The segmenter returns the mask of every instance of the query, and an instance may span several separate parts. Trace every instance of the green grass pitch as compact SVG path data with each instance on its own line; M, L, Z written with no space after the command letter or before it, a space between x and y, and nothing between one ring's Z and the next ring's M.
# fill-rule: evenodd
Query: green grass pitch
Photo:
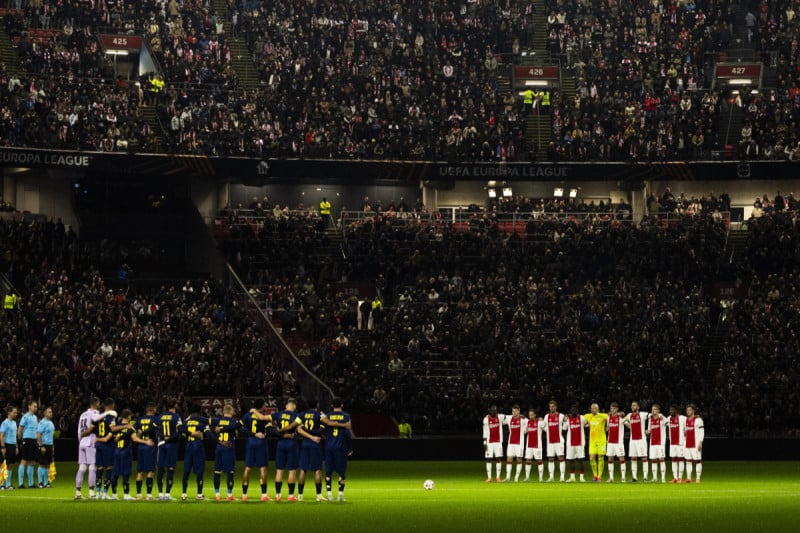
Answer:
M345 503L315 503L313 483L306 485L306 502L260 503L257 478L251 481L250 502L138 502L73 500L75 465L58 463L58 478L53 489L0 491L0 518L6 530L29 531L207 531L246 532L287 530L331 532L450 531L494 532L539 531L620 531L637 532L800 531L800 462L706 462L701 485L641 484L484 483L484 464L479 460L472 462L350 462ZM213 473L205 473L205 496L213 496ZM422 486L425 478L436 481L435 490L425 491ZM180 478L171 492L175 498L180 496ZM240 497L240 464L234 496ZM194 482L190 481L190 498L194 496ZM274 496L274 485L270 479L269 494Z

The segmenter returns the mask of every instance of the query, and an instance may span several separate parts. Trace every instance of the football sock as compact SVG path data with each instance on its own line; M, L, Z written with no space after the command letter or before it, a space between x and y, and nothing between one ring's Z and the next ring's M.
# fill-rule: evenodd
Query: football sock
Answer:
M499 478L501 476L502 470L502 463L501 461L497 461L496 464L496 476Z
M295 491L295 483L289 482L288 484L287 482L288 492L288 496L293 496Z
M159 467L157 471L157 485L159 494L163 494L163 483L164 473L165 471L163 467Z
M513 467L513 463L509 462L507 463L506 464L506 479L510 479L512 473Z
M702 464L701 462L697 462L695 466L696 476L697 479L700 479L702 472Z
M646 479L649 477L650 471L650 467L649 462L646 458L644 459L643 460L643 478ZM655 472L654 470L654 474L655 476Z
M23 465L19 465L18 470L18 485L22 486L24 483L24 478L25 468Z
M530 476L532 466L530 462L527 462L525 466L525 474L527 480Z
M596 457L594 458L590 458L590 466L592 471L593 477L594 478L596 478L598 474L597 473L597 459Z
M84 476L88 469L86 464L80 464L76 476L76 482L75 484L77 492L81 490ZM9 478L12 476L8 476ZM8 485L8 483L5 484Z
M322 483L320 482L316 482L315 485L316 492L317 496L320 496L322 493Z
M281 495L282 487L282 481L275 481L275 488L276 496L280 496Z
M345 487L345 480L341 478L340 477L338 484L339 495L342 496L344 495Z
M186 469L183 473L182 478L182 494L186 494L188 487L188 483L190 475L190 471Z
M198 496L202 495L204 484L204 479L202 474L197 476L196 487L197 485L197 494Z
M627 465L625 461L621 461L620 463L621 479L625 479L626 478L627 470Z
M548 463L548 467L549 477L552 478L553 478L555 469L554 461L549 461Z
M492 469L491 462L487 462L486 464L486 468L487 478L490 479L491 479L492 475Z
M233 492L234 487L235 483L234 476L234 472L228 472L227 475L227 491L230 496Z
M692 461L685 461L685 467L686 479L691 479L692 473L692 469L693 465Z
M678 463L675 459L671 463L671 467L673 479L679 478L678 477Z
M245 496L248 494L249 483L242 483L242 495Z
M116 495L119 476L117 475L113 475L111 481L111 490L112 494Z
M542 461L539 461L538 464L538 469L539 479L541 480L543 476L544 469L544 465Z
M522 462L517 462L515 478L515 480L518 480L521 474L523 467L523 466Z
M129 483L130 476L123 476L122 487L123 487L123 491L125 495L128 495L130 491L130 481Z
M216 494L220 494L221 478L221 473L215 472L213 477L214 491Z
M153 490L153 486L154 482L152 477L148 477L146 480L146 485L147 495L151 495Z
M613 479L614 477L615 463L611 459L608 464L609 478L609 479Z
M88 475L88 483L90 491L94 490L96 485L96 468L93 466L89 466Z
M34 484L34 467L30 465L28 465L26 471L27 469L27 476L29 485L33 486Z
M329 493L331 493L332 488L330 487L332 486L331 479L330 477L326 477L325 480L326 491Z
M663 461L661 461L660 464L660 468L662 481L665 480L666 476L666 470L667 472L666 463Z
M598 455L597 460L597 477L600 478L603 476L605 465L605 460L604 456L600 455Z
M678 479L682 479L685 469L685 462L683 459L679 459L678 462Z
M136 482L136 489L137 495L141 495L143 482L141 479L137 479Z
M262 495L266 495L267 493L267 485L264 483L263 482L260 486Z
M631 471L632 479L636 480L638 477L638 460L634 459L631 459Z
M168 495L171 491L174 479L175 470L171 468L167 470L167 475L166 492Z
M565 474L566 468L566 464L564 460L560 460L559 463L560 474L561 478L563 478Z
M298 495L303 495L304 493L304 489L305 483L298 483L297 488L298 486Z

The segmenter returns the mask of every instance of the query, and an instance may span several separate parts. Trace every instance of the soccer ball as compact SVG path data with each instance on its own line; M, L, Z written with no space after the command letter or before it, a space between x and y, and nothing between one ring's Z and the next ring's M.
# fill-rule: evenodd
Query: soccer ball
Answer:
M423 488L426 490L432 490L435 486L435 484L433 480L427 479L423 484Z

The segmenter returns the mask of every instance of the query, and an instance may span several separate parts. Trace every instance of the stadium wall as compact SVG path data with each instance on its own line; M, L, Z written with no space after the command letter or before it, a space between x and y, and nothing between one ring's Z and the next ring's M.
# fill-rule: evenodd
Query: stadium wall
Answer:
M353 440L354 460L390 460L395 461L412 460L449 461L482 461L483 456L480 435L447 438L441 437L402 439L357 439ZM704 460L770 460L793 461L800 460L800 439L790 438L739 439L710 438L704 443ZM56 461L76 461L78 448L76 439L58 439L56 447ZM237 457L244 458L244 440L237 440ZM270 440L270 458L275 456L275 440ZM213 459L213 448L207 443L207 458Z

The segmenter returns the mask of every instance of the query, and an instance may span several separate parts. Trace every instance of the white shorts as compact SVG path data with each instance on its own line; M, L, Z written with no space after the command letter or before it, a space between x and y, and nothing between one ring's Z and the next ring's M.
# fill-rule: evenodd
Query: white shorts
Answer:
M680 445L674 445L670 444L669 449L669 454L670 458L676 459L680 459L684 458L685 454L684 446Z
M530 460L535 459L538 461L542 461L542 450L540 446L536 448L526 448L525 455L525 459Z
M625 451L624 444L621 443L617 444L613 444L609 443L607 446L607 451L606 455L609 457L618 457L624 459L625 455Z
M649 451L649 459L665 459L665 449L664 445L651 445Z
M696 448L690 448L686 447L684 450L684 455L685 459L693 461L700 461L702 458L702 453Z
M647 457L647 445L646 440L643 439L639 440L629 440L629 448L628 453L631 458Z
M583 446L579 446L567 445L566 460L585 459L585 451Z
M503 456L502 443L491 443L486 446L485 459L498 458L502 458Z
M547 457L564 457L564 443L548 443L547 450Z
M518 444L516 445L509 444L507 447L507 451L506 456L509 458L515 457L518 458L523 458L523 446Z
M78 463L80 464L95 465L96 450L94 445L85 445L81 444L79 447L79 454Z

